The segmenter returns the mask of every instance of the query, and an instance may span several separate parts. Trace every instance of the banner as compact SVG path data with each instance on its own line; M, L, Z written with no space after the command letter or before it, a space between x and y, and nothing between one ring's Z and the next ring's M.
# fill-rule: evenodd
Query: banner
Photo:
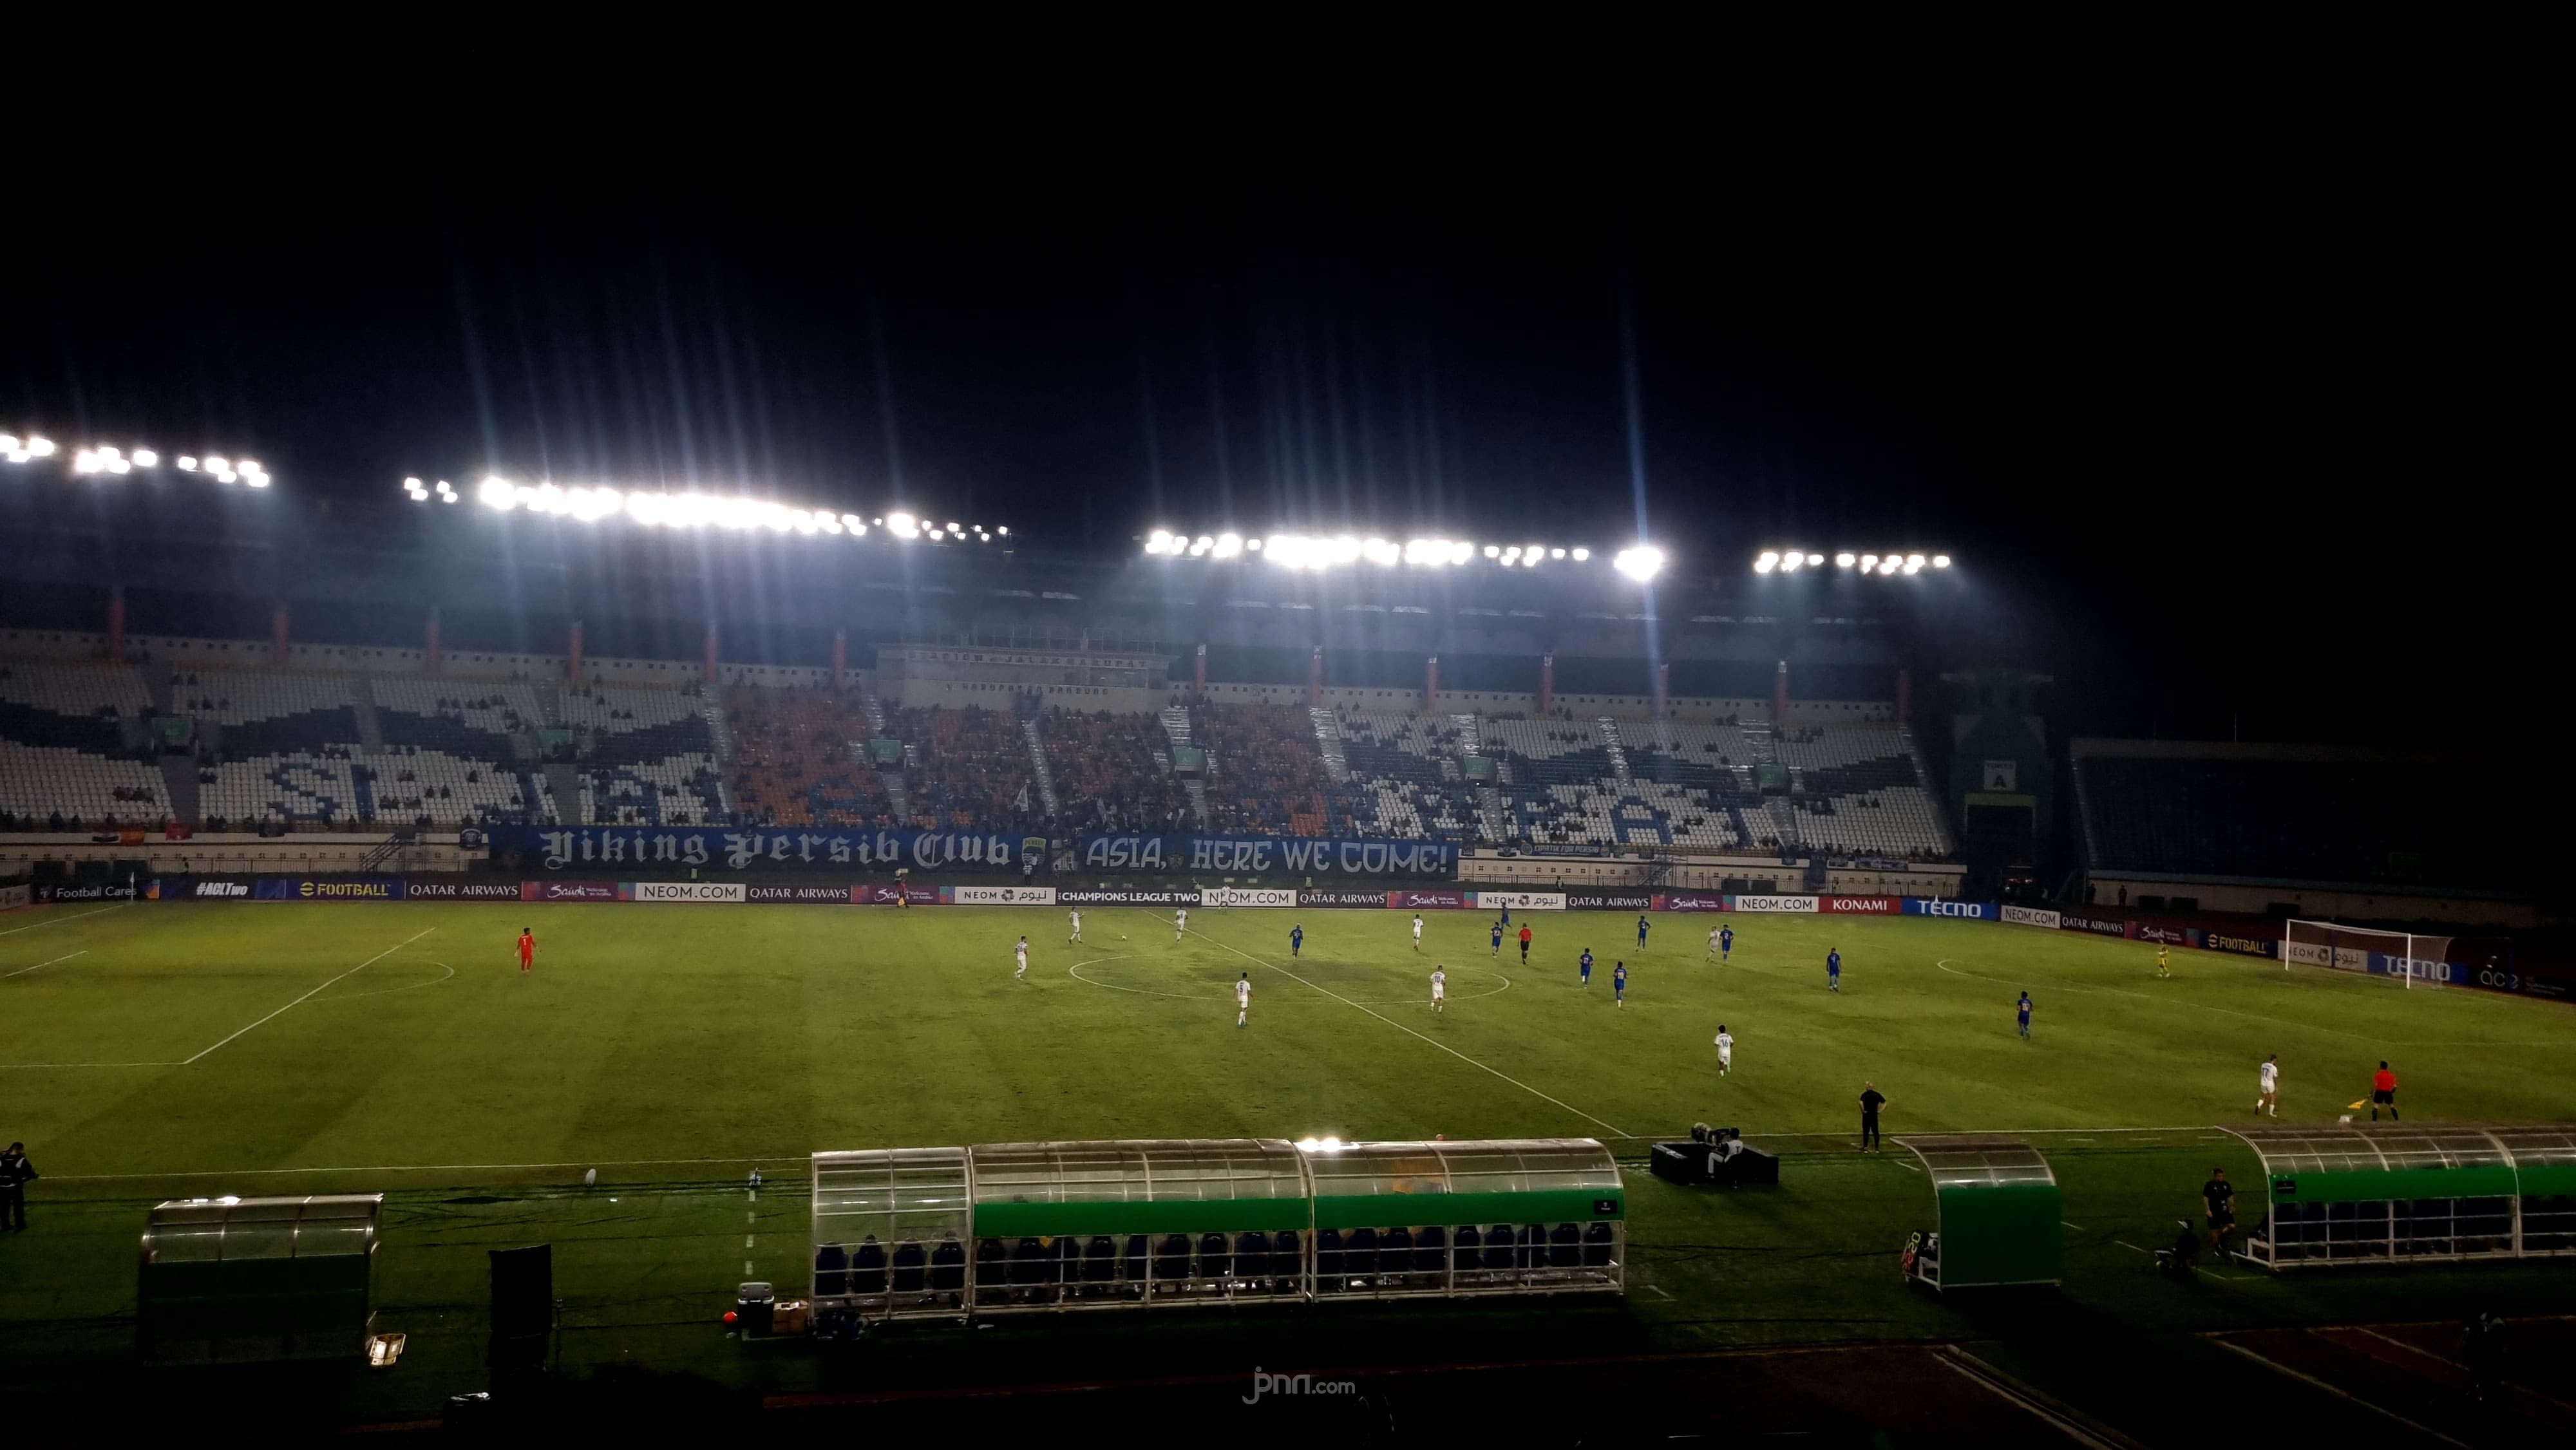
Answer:
M1311 889L1299 889L1296 893L1296 904L1301 907L1388 908L1393 904L1390 894L1382 891L1365 891L1345 889Z
M1727 910L1728 898L1721 893L1684 891L1658 894L1652 898L1652 910L1672 912L1719 912Z
M601 881L527 881L520 884L521 901L536 902L587 901L616 901L621 899L616 883Z
M941 904L941 894L938 888L914 884L873 883L856 885L850 888L850 899L855 904L878 905L930 905Z
M611 866L685 868L726 871L829 870L846 876L852 869L1011 870L1020 865L1020 839L1015 833L955 831L615 826L548 827L496 826L487 830L492 850L506 860L514 854L525 867L549 873Z
M2182 927L2146 921L2135 922L2131 935L2134 939L2170 945L2188 945L2190 933Z
M1826 896L1818 899L1820 912L1829 914L1895 915L1901 912L1901 898L1882 896Z
M1193 906L1199 904L1201 892L1193 889L1143 890L1058 889L1057 904L1063 906ZM1383 893L1367 893L1364 905L1385 905Z
M1475 907L1482 909L1493 909L1543 911L1562 911L1568 909L1567 896L1563 893L1481 890L1473 893Z
M32 890L27 884L0 887L0 911L19 909L31 905L33 899Z
M2088 932L2100 935L2122 937L2129 936L2129 923L2123 919L2067 913L2060 913L2060 929Z
M164 902L209 899L246 900L252 897L254 889L253 878L244 876L224 877L191 876L185 877L157 878L147 884L143 893L144 899Z
M1290 837L1179 834L1084 835L1078 843L1076 857L1081 869L1200 873L1384 876L1455 877L1460 848L1452 842Z
M1999 904L1987 902L1968 902L1940 899L1904 898L1904 914L1994 921L2000 919Z
M2001 920L2007 923L2055 929L2060 927L2060 913L2054 910L2036 909L2007 904L2001 907Z
M834 904L850 905L853 899L849 885L796 885L792 886L752 885L747 888L745 900L751 903Z
M1829 866L1836 869L1869 870L1885 872L1903 872L1912 869L1910 863L1899 859L1855 856L1833 856L1828 858Z
M1754 895L1737 894L1731 897L1728 909L1740 913L1813 914L1819 912L1819 899L1814 896Z
M1390 908L1408 910L1441 909L1467 909L1470 905L1467 893L1451 891L1398 890L1386 893L1385 904Z
M132 900L138 897L138 888L132 885L86 884L63 885L40 882L31 885L32 903Z
M947 889L947 900L950 904L975 905L1053 906L1057 904L1056 888L1040 887L1023 887L957 886Z
M2193 946L2208 950L2271 958L2277 958L2280 941L2275 937L2257 937L2213 930L2191 932Z
M1298 893L1295 889L1206 887L1199 891L1201 905L1209 907L1241 907L1264 908L1294 907L1300 904Z
M371 877L324 879L261 877L255 881L253 898L259 900L350 901L392 901L404 899L404 882L401 878Z
M522 883L446 878L407 877L405 887L406 899L475 900L498 900L517 901L522 899Z
M736 904L747 900L747 887L741 883L697 882L649 882L619 883L619 899L639 902L664 902Z
M1568 910L1595 910L1646 911L1654 906L1654 898L1648 894L1594 894L1572 893L1565 898Z

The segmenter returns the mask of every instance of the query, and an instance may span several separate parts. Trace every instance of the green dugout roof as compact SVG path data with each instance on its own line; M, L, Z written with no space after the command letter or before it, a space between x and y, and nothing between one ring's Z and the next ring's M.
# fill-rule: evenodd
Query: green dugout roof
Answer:
M1315 1225L1318 1229L1510 1223L1514 1225L1623 1220L1625 1190L1613 1155L1599 1141L1587 1139L1380 1142L1318 1145L1305 1152L1315 1194Z
M1895 1140L1919 1160L1935 1191L1940 1239L1938 1286L1943 1290L1981 1286L2058 1283L2063 1277L2064 1245L2060 1190L2043 1155L2022 1140L2007 1135L1913 1135Z
M1299 1150L1282 1139L1180 1139L996 1144L968 1147L975 1237L1271 1231L1309 1227L1307 1188Z
M2270 1201L2276 1204L2365 1202L2576 1194L2576 1130L2563 1125L2391 1124L2290 1125L2266 1124L2224 1127L2254 1150L2262 1162Z

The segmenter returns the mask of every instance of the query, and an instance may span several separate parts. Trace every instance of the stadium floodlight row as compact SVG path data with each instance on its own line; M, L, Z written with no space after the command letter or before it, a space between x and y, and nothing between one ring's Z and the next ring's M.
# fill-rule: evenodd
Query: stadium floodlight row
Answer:
M136 469L157 470L164 460L161 451L147 447L124 448L108 445L92 445L74 449L69 467L74 475L111 477L132 474ZM202 473L225 485L239 482L251 488L267 488L273 480L257 460L211 455L178 455L171 462L181 472ZM59 455L59 446L51 439L33 433L25 437L0 432L0 459L19 466Z
M1317 570L1366 562L1379 566L1456 567L1471 565L1478 557L1504 568L1536 568L1549 561L1589 562L1593 552L1589 546L1553 546L1534 543L1484 544L1441 537L1415 537L1400 543L1381 537L1307 535L1287 531L1249 537L1232 531L1197 536L1158 527L1146 537L1142 551L1151 556L1233 560L1255 554L1282 568ZM1619 572L1642 582L1660 571L1667 559L1663 550L1648 544L1620 551L1612 562Z
M1953 563L1948 554L1925 555L1920 553L1857 553L1846 550L1833 554L1831 562L1835 568L1845 570L1856 568L1864 575L1915 575L1925 568L1948 569ZM1754 572L1761 574L1796 572L1803 568L1822 568L1827 562L1827 555L1792 548L1785 550L1765 550L1754 561Z
M804 508L748 497L619 489L609 485L559 485L549 480L530 485L489 474L477 486L474 497L481 507L502 512L518 511L572 518L586 524L620 516L645 527L751 529L864 538L876 529L899 541L993 542L1010 538L1010 528L927 519L901 509L871 518L824 508ZM414 475L403 480L403 492L415 503L456 504L462 495L446 480L425 481Z

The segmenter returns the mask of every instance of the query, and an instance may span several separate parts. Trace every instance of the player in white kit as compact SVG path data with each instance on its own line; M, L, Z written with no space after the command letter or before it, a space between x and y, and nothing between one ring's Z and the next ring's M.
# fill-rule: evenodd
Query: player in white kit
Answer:
M1015 980L1024 980L1028 967L1028 953L1029 947L1027 938L1023 935L1017 942L1015 950L1016 963Z
M1181 941L1186 931L1187 912L1185 907L1176 910L1175 920L1176 930L1176 942Z
M1431 1004L1436 1014L1444 1010L1445 996L1445 969L1436 966L1430 978L1431 990Z
M1731 1059L1734 1040L1724 1024L1721 1024L1713 1041L1719 1051L1720 1075L1728 1075L1731 1071Z
M1720 954L1720 939L1718 930L1713 929L1709 934L1707 955L1713 959Z
M1079 943L1081 939L1081 915L1078 908L1069 912L1071 931L1069 938L1069 943Z
M1424 921L1420 915L1416 914L1412 921L1413 949L1419 953L1424 927Z
M2260 1089L2257 1106L2257 1113L2277 1118L2277 1094L2278 1068L2277 1054L2273 1054L2260 1065Z
M1235 989L1238 1003L1238 1028L1246 1026L1248 1021L1248 1005L1252 990L1247 971L1240 977Z

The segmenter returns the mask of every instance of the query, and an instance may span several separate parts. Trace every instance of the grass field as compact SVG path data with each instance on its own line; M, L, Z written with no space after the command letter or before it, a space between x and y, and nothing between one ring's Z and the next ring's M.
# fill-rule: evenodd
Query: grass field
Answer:
M2168 1238L2213 1161L2250 1176L2254 1160L2206 1125L2249 1118L2260 1058L2281 1054L2283 1120L2331 1121L2389 1058L2410 1118L2553 1120L2571 1116L2576 1010L2177 950L2171 980L2157 979L2150 946L1947 920L1738 917L1734 963L1704 960L1710 918L1657 917L1651 951L1635 951L1633 918L1536 914L1532 960L1491 956L1483 917L1435 912L1419 957L1400 912L1193 911L1187 936L1148 909L1086 909L1082 945L1067 944L1060 911L827 909L785 906L140 904L0 916L0 1140L24 1138L39 1169L30 1233L0 1242L1 1385L80 1385L130 1344L134 1237L149 1202L175 1194L384 1190L392 1196L378 1288L385 1322L413 1333L416 1362L334 1393L340 1413L414 1414L477 1376L485 1247L553 1240L571 1364L639 1363L765 1391L988 1381L996 1363L933 1337L876 1347L863 1367L741 1354L707 1328L739 1278L804 1278L803 1156L814 1149L1125 1136L1601 1136L1628 1157L1699 1119L1733 1126L1788 1157L1780 1193L1708 1196L1632 1176L1632 1291L1623 1303L1463 1316L1439 1310L1243 1323L1176 1316L1066 1342L1023 1324L974 1341L1042 1345L1048 1381L1147 1344L1169 1362L1253 1364L1252 1356L1632 1352L1891 1339L1997 1339L2031 1381L2083 1389L2088 1361L2060 1360L2070 1314L2096 1334L2163 1335L2565 1301L2572 1275L2549 1268L2276 1279L2237 1272L2193 1292L2152 1278L2139 1248ZM1891 1269L1896 1243L1929 1218L1929 1194L1900 1153L1866 1160L1851 1152L1862 1080L1888 1095L1887 1133L1987 1128L2042 1134L2068 1193L2069 1286L2043 1310L2011 1315L1909 1293ZM537 929L538 970L522 978L511 946L521 924ZM1722 1021L1736 1037L1735 1073L1719 1079L1710 1039ZM2012 1001L2026 987L2037 1004L2032 1038L2016 1036ZM1236 1028L1231 983L1251 974L1251 1025ZM1449 1010L1427 1008L1432 965L1449 969ZM1029 980L1012 979L1011 942L1032 939ZM1824 990L1827 947L1845 956L1842 992ZM1610 963L1631 970L1627 1005L1611 1003ZM1587 991L1573 965L1587 944L1600 961ZM2259 1373L2211 1350L2208 1374ZM755 1200L740 1185L755 1166L771 1180ZM2139 1395L2139 1425L2167 1410Z

